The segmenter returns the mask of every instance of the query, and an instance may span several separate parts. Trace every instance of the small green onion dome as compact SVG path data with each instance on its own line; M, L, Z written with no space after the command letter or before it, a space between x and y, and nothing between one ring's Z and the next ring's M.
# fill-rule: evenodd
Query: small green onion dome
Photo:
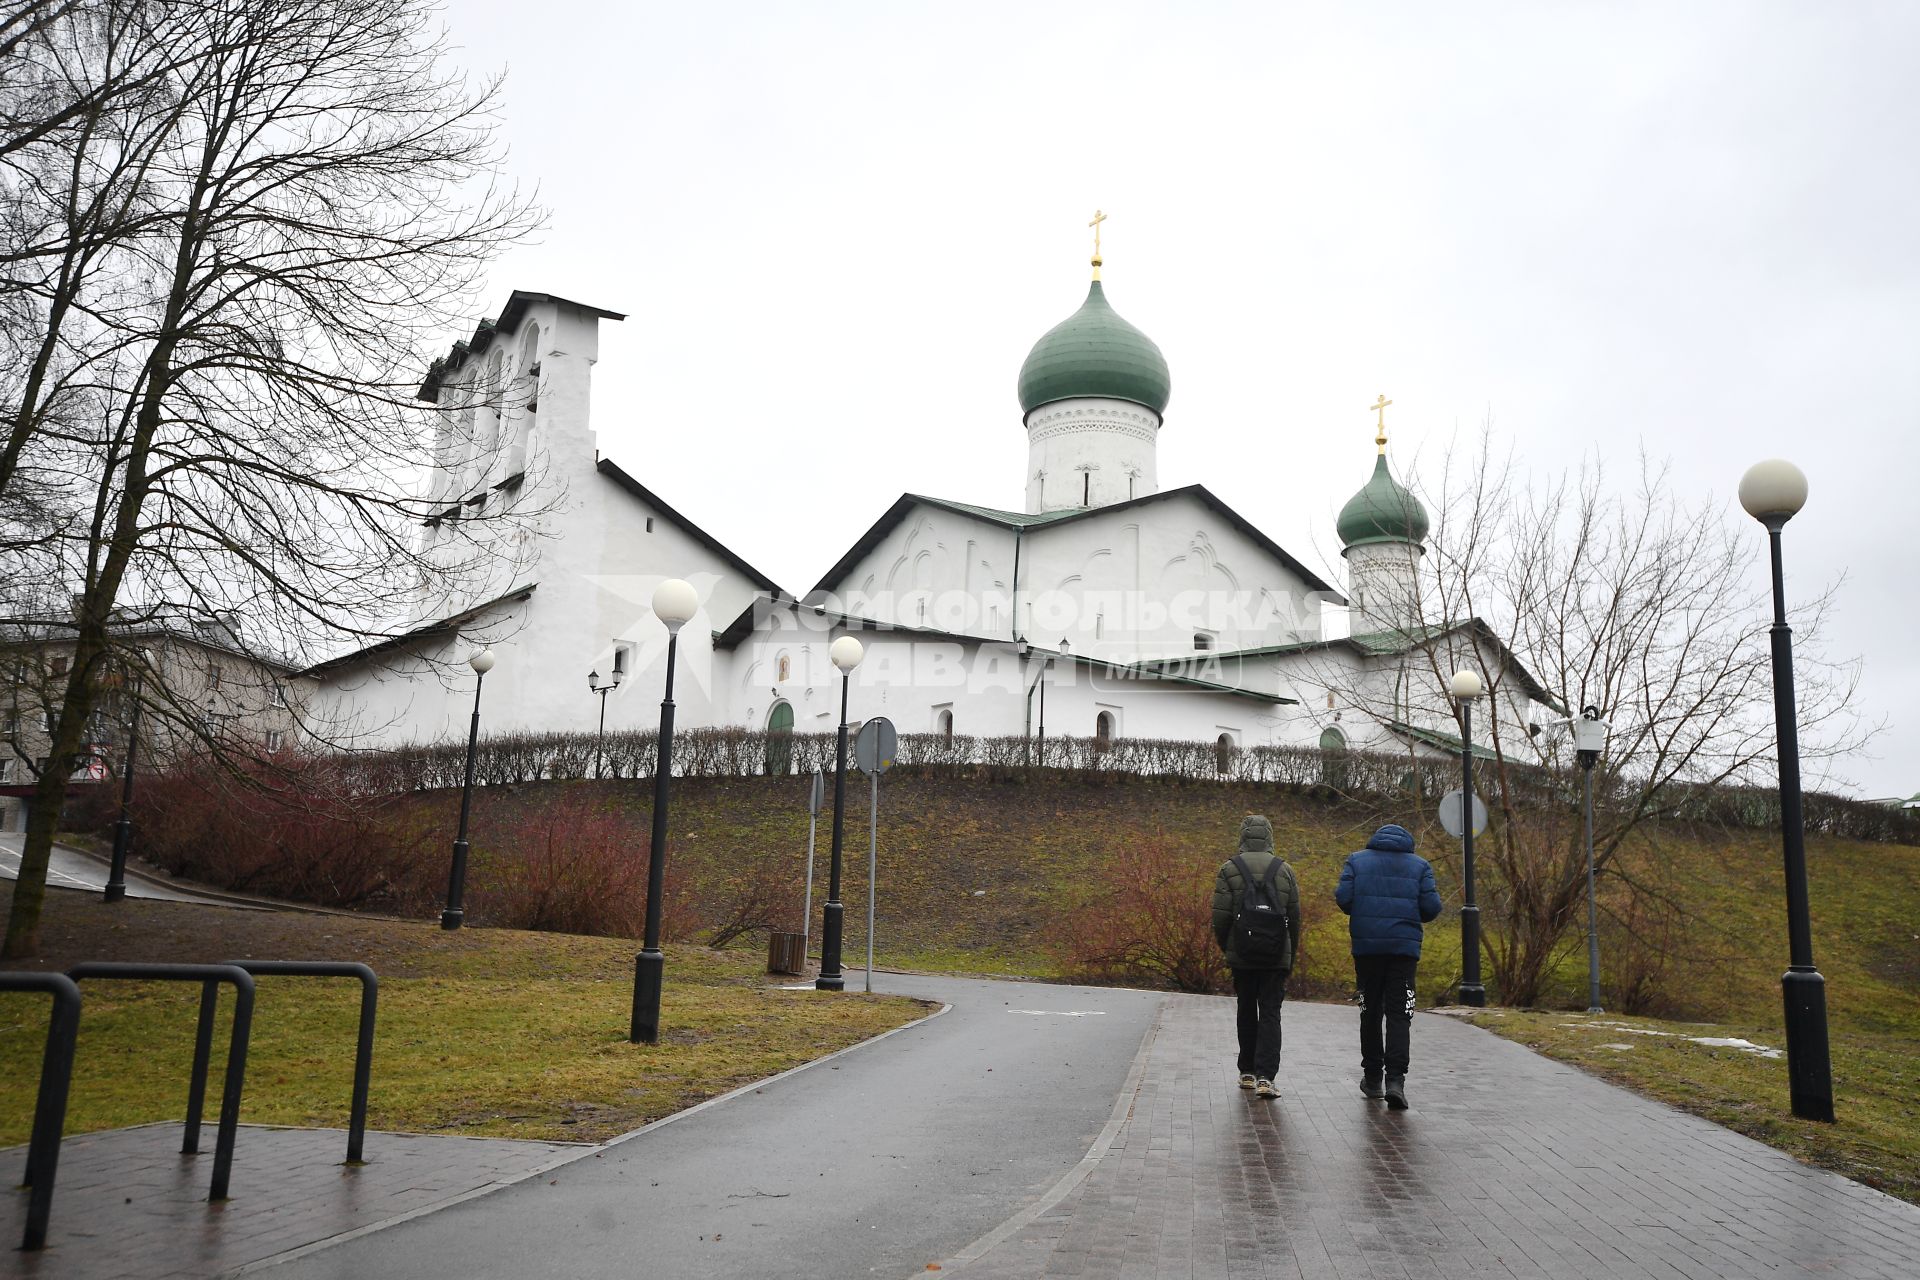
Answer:
M1429 518L1419 500L1391 477L1386 458L1383 452L1368 483L1341 509L1335 529L1344 547L1385 541L1422 543L1429 530Z
M1095 279L1083 307L1044 335L1032 348L1019 374L1018 393L1024 414L1045 404L1070 398L1101 397L1138 403L1161 415L1170 398L1170 376L1166 362L1156 343L1113 311L1104 296L1101 282Z

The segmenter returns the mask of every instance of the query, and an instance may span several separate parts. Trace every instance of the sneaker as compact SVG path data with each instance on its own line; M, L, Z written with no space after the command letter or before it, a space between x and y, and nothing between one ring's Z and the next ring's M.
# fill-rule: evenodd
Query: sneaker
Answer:
M1395 1110L1404 1110L1409 1107L1405 1091L1405 1081L1403 1076L1388 1076L1385 1082L1384 1092L1389 1108Z
M1270 1079L1261 1078L1256 1081L1256 1093L1259 1098L1278 1098L1279 1092Z
M1368 1073L1363 1075L1360 1087L1362 1094L1367 1098L1376 1100L1381 1099L1384 1095L1381 1075L1376 1073Z
M1243 1073L1239 1076L1238 1085L1240 1089L1250 1091L1255 1089L1256 1085L1256 1079L1251 1073Z

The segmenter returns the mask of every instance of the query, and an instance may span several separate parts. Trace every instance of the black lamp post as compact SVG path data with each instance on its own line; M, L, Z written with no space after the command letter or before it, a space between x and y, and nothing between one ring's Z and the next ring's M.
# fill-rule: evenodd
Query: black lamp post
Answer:
M1603 1013L1600 985L1600 965L1597 929L1597 905L1593 821L1593 772L1604 750L1609 727L1595 706L1586 706L1573 726L1577 760L1584 775L1584 829L1588 906L1589 1014Z
M1775 459L1754 464L1743 477L1738 492L1744 509L1768 528L1774 620L1770 632L1781 817L1791 964L1782 978L1791 1108L1795 1117L1831 1122L1835 1119L1830 1063L1824 979L1813 963L1792 665L1791 631L1786 622L1781 534L1785 523L1803 507L1809 490L1805 475L1792 463Z
M835 782L828 899L824 907L822 963L815 987L821 990L840 991L845 988L841 962L843 927L843 905L841 901L841 881L848 738L848 695L852 671L858 666L865 654L861 642L853 636L842 636L832 643L829 654L831 662L843 675L840 722L837 736Z
M130 848L131 821L130 808L133 795L139 724L145 675L152 658L151 652L142 650L141 667L137 675L129 717L120 814L116 822L109 876L104 889L104 901L110 903L122 900L126 895L125 870Z
M676 665L678 632L698 611L698 597L693 587L683 580L669 579L655 589L651 608L669 631L664 689L659 722L643 948L636 958L630 1033L631 1043L657 1043L665 957L660 947L674 716L673 687Z
M464 914L463 908L464 888L469 845L467 837L476 760L480 699L485 674L493 668L496 660L491 649L483 649L470 656L467 662L476 675L474 704L471 718L458 829L454 844L446 904L440 926L445 930L456 930L462 926Z
M602 775L604 728L607 695L621 685L624 675L617 667L612 673L610 683L600 684L598 670L590 670L588 680L590 692L600 697L599 723L596 739L596 750L594 775L597 781Z
M1463 904L1461 910L1462 946L1462 977L1458 991L1460 1003L1470 1007L1484 1007L1487 998L1481 981L1480 960L1481 929L1475 891L1473 840L1474 826L1472 757L1471 705L1484 691L1484 684L1477 672L1463 668L1449 680L1449 691L1459 706L1462 735L1462 780Z

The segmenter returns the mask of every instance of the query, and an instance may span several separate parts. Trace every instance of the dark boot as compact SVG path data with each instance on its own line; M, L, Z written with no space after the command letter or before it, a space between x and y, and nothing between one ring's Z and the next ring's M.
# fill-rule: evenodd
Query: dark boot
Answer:
M1377 1072L1364 1073L1360 1086L1361 1091L1366 1098L1377 1100L1383 1097L1382 1075Z
M1405 1077L1400 1075L1388 1075L1385 1080L1384 1093L1390 1109L1403 1110L1409 1108L1405 1091Z

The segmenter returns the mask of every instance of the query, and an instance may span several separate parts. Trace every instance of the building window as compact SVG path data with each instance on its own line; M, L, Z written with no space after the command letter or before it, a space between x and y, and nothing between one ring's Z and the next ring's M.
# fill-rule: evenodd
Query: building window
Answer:
M1232 734L1228 731L1218 735L1215 746L1215 764L1217 773L1224 776L1232 773L1238 749Z
M69 659L64 655L51 657L50 673L56 677L67 674L69 667Z
M1110 746L1116 735L1116 721L1112 712L1103 710L1097 715L1095 730L1095 741L1097 746L1103 747Z
M1090 506L1090 482L1091 476L1089 471L1083 474L1083 506Z
M278 730L268 730L265 735L265 743L268 753L276 753L283 749L284 737L283 732Z
M951 743L954 736L954 720L953 711L949 708L940 710L936 717L936 731L943 742Z
M630 665L629 661L632 650L632 645L623 643L616 643L613 647L613 655L612 668L614 675L622 679L629 674Z
M1206 631L1196 631L1194 638L1194 648L1196 652L1205 652L1210 651L1215 647L1216 638L1214 634Z
M650 533L654 530L654 519L650 516L645 519L645 532Z
M10 758L2 758L0 762L0 783L10 782L12 777L14 761Z

